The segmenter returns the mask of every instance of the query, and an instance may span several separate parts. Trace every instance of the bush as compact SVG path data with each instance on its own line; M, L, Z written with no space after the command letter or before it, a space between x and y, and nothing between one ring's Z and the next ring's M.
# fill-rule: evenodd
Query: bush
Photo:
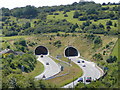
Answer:
M64 17L68 17L67 13L66 15L65 13Z
M21 45L26 47L27 45L26 40L22 39L17 40L19 41L14 42L15 45Z
M99 54L94 54L93 57L93 59L98 60L103 60L103 58L102 54L98 53Z
M55 42L54 41L53 45L59 48L60 46L61 48L61 41L59 40Z
M115 56L111 56L105 61L108 63L112 63L117 61L117 57Z
M94 44L102 44L102 39L100 37L96 37L94 40Z
M54 15L59 15L59 13L54 13Z

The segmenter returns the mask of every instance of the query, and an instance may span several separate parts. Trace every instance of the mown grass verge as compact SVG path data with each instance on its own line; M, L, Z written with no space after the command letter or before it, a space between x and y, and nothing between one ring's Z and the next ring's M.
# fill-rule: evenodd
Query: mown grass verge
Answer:
M83 73L81 68L74 63L72 62L71 64L73 65L65 69L67 70L64 71L69 71L69 74L66 75L61 77L57 77L46 81L49 83L55 84L60 87L61 87L68 84L73 81L80 77Z

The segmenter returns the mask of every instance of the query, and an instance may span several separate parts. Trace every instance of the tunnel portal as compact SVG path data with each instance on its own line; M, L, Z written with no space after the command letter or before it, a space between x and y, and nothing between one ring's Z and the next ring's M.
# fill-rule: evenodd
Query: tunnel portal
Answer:
M66 57L70 57L79 56L79 52L77 51L78 50L73 47L67 47L65 50L64 54Z
M46 47L42 46L38 46L35 50L35 55L48 55L48 49Z

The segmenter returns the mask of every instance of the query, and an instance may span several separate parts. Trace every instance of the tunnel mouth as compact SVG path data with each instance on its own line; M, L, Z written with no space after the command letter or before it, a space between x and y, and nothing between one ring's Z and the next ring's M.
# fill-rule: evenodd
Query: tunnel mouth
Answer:
M64 51L64 56L67 57L79 57L79 53L77 49L71 46L67 47Z
M35 55L48 55L49 54L48 49L44 46L38 46L35 50Z

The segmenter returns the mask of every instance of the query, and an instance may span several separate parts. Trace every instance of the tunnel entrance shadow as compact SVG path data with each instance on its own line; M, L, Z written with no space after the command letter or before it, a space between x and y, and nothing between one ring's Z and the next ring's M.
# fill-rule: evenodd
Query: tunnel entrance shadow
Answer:
M48 53L49 53L47 48L43 46L38 46L35 50L35 55L48 55Z
M67 47L64 52L65 57L72 57L79 56L79 53L76 48L72 47Z

